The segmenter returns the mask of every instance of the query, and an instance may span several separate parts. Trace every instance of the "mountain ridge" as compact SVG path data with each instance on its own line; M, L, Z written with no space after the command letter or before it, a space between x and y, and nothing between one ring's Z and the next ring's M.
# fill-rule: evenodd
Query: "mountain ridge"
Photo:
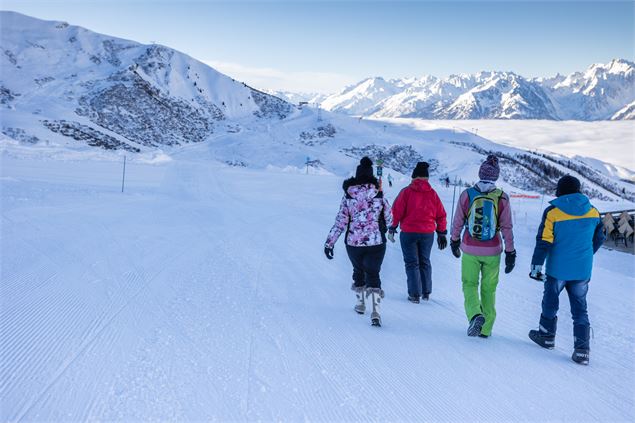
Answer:
M386 80L380 77L367 78L346 88L339 93L328 96L321 104L324 109L341 113L382 118L413 117L428 119L524 119L579 120L583 121L633 119L632 113L618 113L635 100L635 64L625 59L614 59L607 64L595 63L582 72L543 78L526 78L514 72L504 71L483 71L473 74L454 74L444 78L427 75L417 78L407 78ZM368 84L370 80L383 81L384 96L377 97L377 84ZM355 97L351 98L350 92L355 92Z

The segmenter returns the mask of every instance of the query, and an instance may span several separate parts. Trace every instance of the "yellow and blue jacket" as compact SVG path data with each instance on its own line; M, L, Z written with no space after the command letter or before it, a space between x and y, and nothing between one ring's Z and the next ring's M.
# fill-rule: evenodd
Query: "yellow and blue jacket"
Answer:
M558 280L587 280L591 278L593 258L594 253L599 249L604 240L600 215L597 209L593 207L586 196L578 193L561 196L551 201L550 206L545 209L539 229L532 259L532 265L542 265L546 259L546 274Z

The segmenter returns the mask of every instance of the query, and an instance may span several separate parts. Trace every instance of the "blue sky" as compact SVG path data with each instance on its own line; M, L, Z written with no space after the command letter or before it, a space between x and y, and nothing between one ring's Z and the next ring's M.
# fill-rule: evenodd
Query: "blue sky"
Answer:
M471 73L483 70L510 70L529 77L544 76L581 70L596 62L607 62L614 58L634 59L635 52L635 1L606 2L578 1L547 2L497 1L392 2L370 1L246 1L146 0L0 0L2 10L13 10L43 19L63 20L98 32L146 43L153 41L180 50L237 78L263 88L331 92L369 76L399 77L429 74L443 77L453 73Z

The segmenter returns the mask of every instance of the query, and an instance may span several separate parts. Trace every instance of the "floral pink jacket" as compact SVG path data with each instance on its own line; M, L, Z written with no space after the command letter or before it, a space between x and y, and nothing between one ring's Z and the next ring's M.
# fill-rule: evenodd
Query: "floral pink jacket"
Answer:
M327 237L326 246L332 249L342 232L347 231L345 243L350 246L359 247L380 245L386 241L379 227L379 219L382 212L388 228L392 225L392 214L389 202L381 196L377 198L378 189L371 184L349 186L342 201L335 222Z

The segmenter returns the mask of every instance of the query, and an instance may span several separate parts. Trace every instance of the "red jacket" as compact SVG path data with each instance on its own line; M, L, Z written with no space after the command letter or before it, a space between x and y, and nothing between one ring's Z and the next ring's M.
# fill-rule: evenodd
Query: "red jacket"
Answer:
M393 217L393 226L397 227L400 223L402 232L428 233L439 232L446 233L446 212L437 194L426 179L414 179L409 186L401 190L394 202L392 209Z

